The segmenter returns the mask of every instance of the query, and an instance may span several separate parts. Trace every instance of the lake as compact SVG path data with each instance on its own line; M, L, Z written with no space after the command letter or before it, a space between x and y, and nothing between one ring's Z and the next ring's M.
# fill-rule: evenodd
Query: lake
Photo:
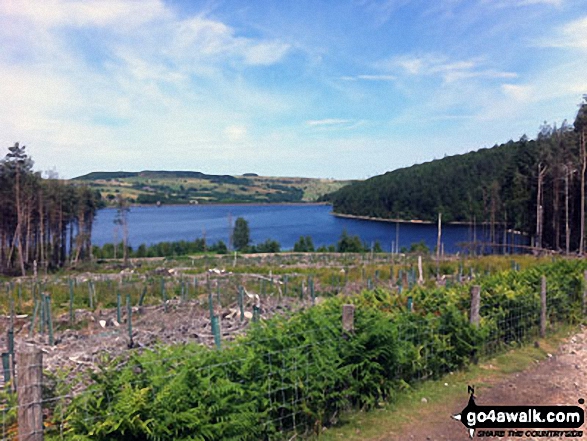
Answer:
M379 240L384 251L389 252L395 244L396 233L399 233L399 249L423 240L431 250L435 250L437 238L437 225L400 223L396 231L396 223L333 217L330 205L304 204L272 204L258 205L236 204L234 205L208 205L154 206L132 207L128 215L129 243L135 250L142 242L148 245L165 241L193 240L204 237L209 244L222 240L228 244L231 227L238 216L248 220L253 243L260 243L272 238L280 243L283 250L292 249L299 236L311 236L316 246L336 244L343 230L347 230L350 235L358 235L367 245ZM114 223L117 211L113 208L107 208L98 211L93 231L93 244L100 245L121 241L122 234L119 226ZM446 254L460 251L456 243L472 241L471 227L460 225L444 225L442 229L442 240ZM478 231L477 236L479 241L482 234Z

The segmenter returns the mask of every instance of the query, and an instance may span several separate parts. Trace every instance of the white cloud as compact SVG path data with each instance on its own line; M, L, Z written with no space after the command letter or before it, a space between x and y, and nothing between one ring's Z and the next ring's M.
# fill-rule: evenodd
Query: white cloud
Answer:
M404 55L380 62L377 64L383 68L394 70L399 69L412 76L439 76L446 82L451 82L471 78L488 78L492 79L507 78L513 78L518 77L516 73L484 68L482 60L470 60L454 61L445 56L437 54L425 54L421 55Z
M545 47L579 49L583 50L587 48L587 16L582 17L567 23L557 30L555 34L540 39L537 43L538 46Z
M561 7L566 0L482 0L481 3L487 6L495 8L529 7L530 6L543 5L555 7Z
M290 45L277 41L267 41L237 36L232 28L220 22L202 17L195 17L182 21L167 23L166 30L172 37L168 51L174 59L195 62L199 60L221 59L225 57L235 58L241 61L246 65L269 65L280 62L290 49Z
M392 75L378 74L360 74L362 75L350 76L344 76L340 78L341 80L348 81L364 80L367 81L394 81L398 78Z
M277 42L264 42L266 43L252 44L245 44L245 48L243 52L246 64L253 65L270 65L279 62L286 54L290 50L290 45Z
M343 125L348 124L352 122L351 120L346 119L326 118L328 119L314 120L310 120L306 121L306 124L310 126L316 127L317 126L326 126Z
M136 27L153 20L169 17L170 13L161 0L143 0L139 2L131 1L107 0L86 0L82 2L73 0L45 0L41 1L29 0L5 0L0 3L0 14L4 16L27 19L39 26L48 27L71 26L107 26L114 30L128 31L128 27Z
M505 95L514 100L519 102L523 102L528 101L536 97L533 90L532 86L528 85L507 84L503 84L501 87Z
M0 142L20 141L32 146L31 155L44 169L57 164L60 173L69 176L94 169L129 164L128 168L158 166L163 148L168 162L173 155L185 161L184 168L200 164L202 155L211 160L235 156L235 147L242 149L248 141L248 125L238 123L227 125L227 121L242 121L260 114L279 115L289 107L288 97L252 86L242 78L244 70L280 63L290 50L290 45L272 38L240 36L236 30L219 21L201 15L190 18L181 17L159 0L131 1L90 1L50 0L39 2L0 0L0 85Z
M232 125L225 128L224 133L227 138L229 142L235 143L242 142L247 139L247 127L243 125Z

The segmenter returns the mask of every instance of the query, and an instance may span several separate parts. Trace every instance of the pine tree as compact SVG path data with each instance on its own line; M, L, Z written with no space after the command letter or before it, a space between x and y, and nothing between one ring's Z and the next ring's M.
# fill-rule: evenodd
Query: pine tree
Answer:
M233 243L234 248L239 251L242 251L246 249L250 242L250 231L248 223L244 218L240 217L236 219L232 237Z

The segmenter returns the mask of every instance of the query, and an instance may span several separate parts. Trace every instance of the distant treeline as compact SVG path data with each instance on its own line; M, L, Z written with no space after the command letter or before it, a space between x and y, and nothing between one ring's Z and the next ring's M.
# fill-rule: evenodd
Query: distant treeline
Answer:
M135 258L162 257L173 257L204 253L228 254L229 250L227 245L223 240L212 244L207 244L205 239L199 238L193 241L162 242L151 245L141 244L135 250L131 246L127 246L128 257ZM370 245L362 242L358 236L351 236L344 230L337 243L327 246L315 247L311 236L301 236L293 247L293 252L368 252L372 251L377 253L383 252L381 244L377 241ZM98 259L123 258L123 243L116 244L108 243L101 247L93 246L92 255ZM247 246L240 252L245 253L278 253L282 251L280 243L270 238L261 243ZM413 252L417 251L425 253L430 250L421 242L413 245L409 249L403 248L402 252Z
M32 171L33 161L26 153L26 148L18 143L8 149L8 153L0 162L0 273L9 274L19 273L25 275L27 270L34 269L35 262L39 268L55 269L70 263L90 258L92 225L96 211L100 205L100 194L83 185L69 185L55 178L43 179L40 173Z
M249 179L236 177L228 175L211 175L193 171L152 171L148 170L139 172L127 172L123 171L115 172L92 172L73 179L78 180L84 180L88 181L97 180L105 180L131 178L138 177L152 179L183 179L187 178L208 180L213 183L227 183L241 185L250 185L253 183Z
M507 229L519 230L532 235L535 246L559 250L584 250L585 176L587 157L585 142L587 134L587 102L582 103L572 126L565 121L560 127L544 123L535 140L529 140L525 135L519 140L461 155L457 155L393 171L345 187L321 199L332 203L334 211L338 213L393 219L415 219L435 221L441 212L443 223L456 221L488 226L490 239L494 244L500 240L500 231Z

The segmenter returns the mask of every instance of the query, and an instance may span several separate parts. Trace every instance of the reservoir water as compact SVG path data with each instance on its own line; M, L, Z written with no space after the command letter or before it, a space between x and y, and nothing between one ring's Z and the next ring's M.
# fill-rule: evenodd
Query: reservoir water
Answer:
M282 250L292 249L299 236L311 236L316 246L336 244L344 229L351 235L358 235L364 243L371 244L378 240L384 251L389 252L395 244L397 234L399 238L399 248L408 247L413 243L424 241L431 250L435 249L437 238L437 226L429 224L395 223L333 217L330 205L301 204L297 205L285 204L243 205L216 205L156 206L132 207L128 215L129 244L135 249L142 243L149 245L160 242L185 240L189 242L204 236L209 244L222 240L228 244L231 227L238 216L248 220L253 243L260 243L268 239L277 240L281 245ZM117 212L115 208L106 208L98 212L93 230L93 243L101 246L106 243L120 242L122 237L121 228L114 222ZM454 253L460 250L458 243L472 241L472 231L470 227L462 225L443 225L442 230L442 240L445 252ZM482 232L477 232L477 240L481 240Z

